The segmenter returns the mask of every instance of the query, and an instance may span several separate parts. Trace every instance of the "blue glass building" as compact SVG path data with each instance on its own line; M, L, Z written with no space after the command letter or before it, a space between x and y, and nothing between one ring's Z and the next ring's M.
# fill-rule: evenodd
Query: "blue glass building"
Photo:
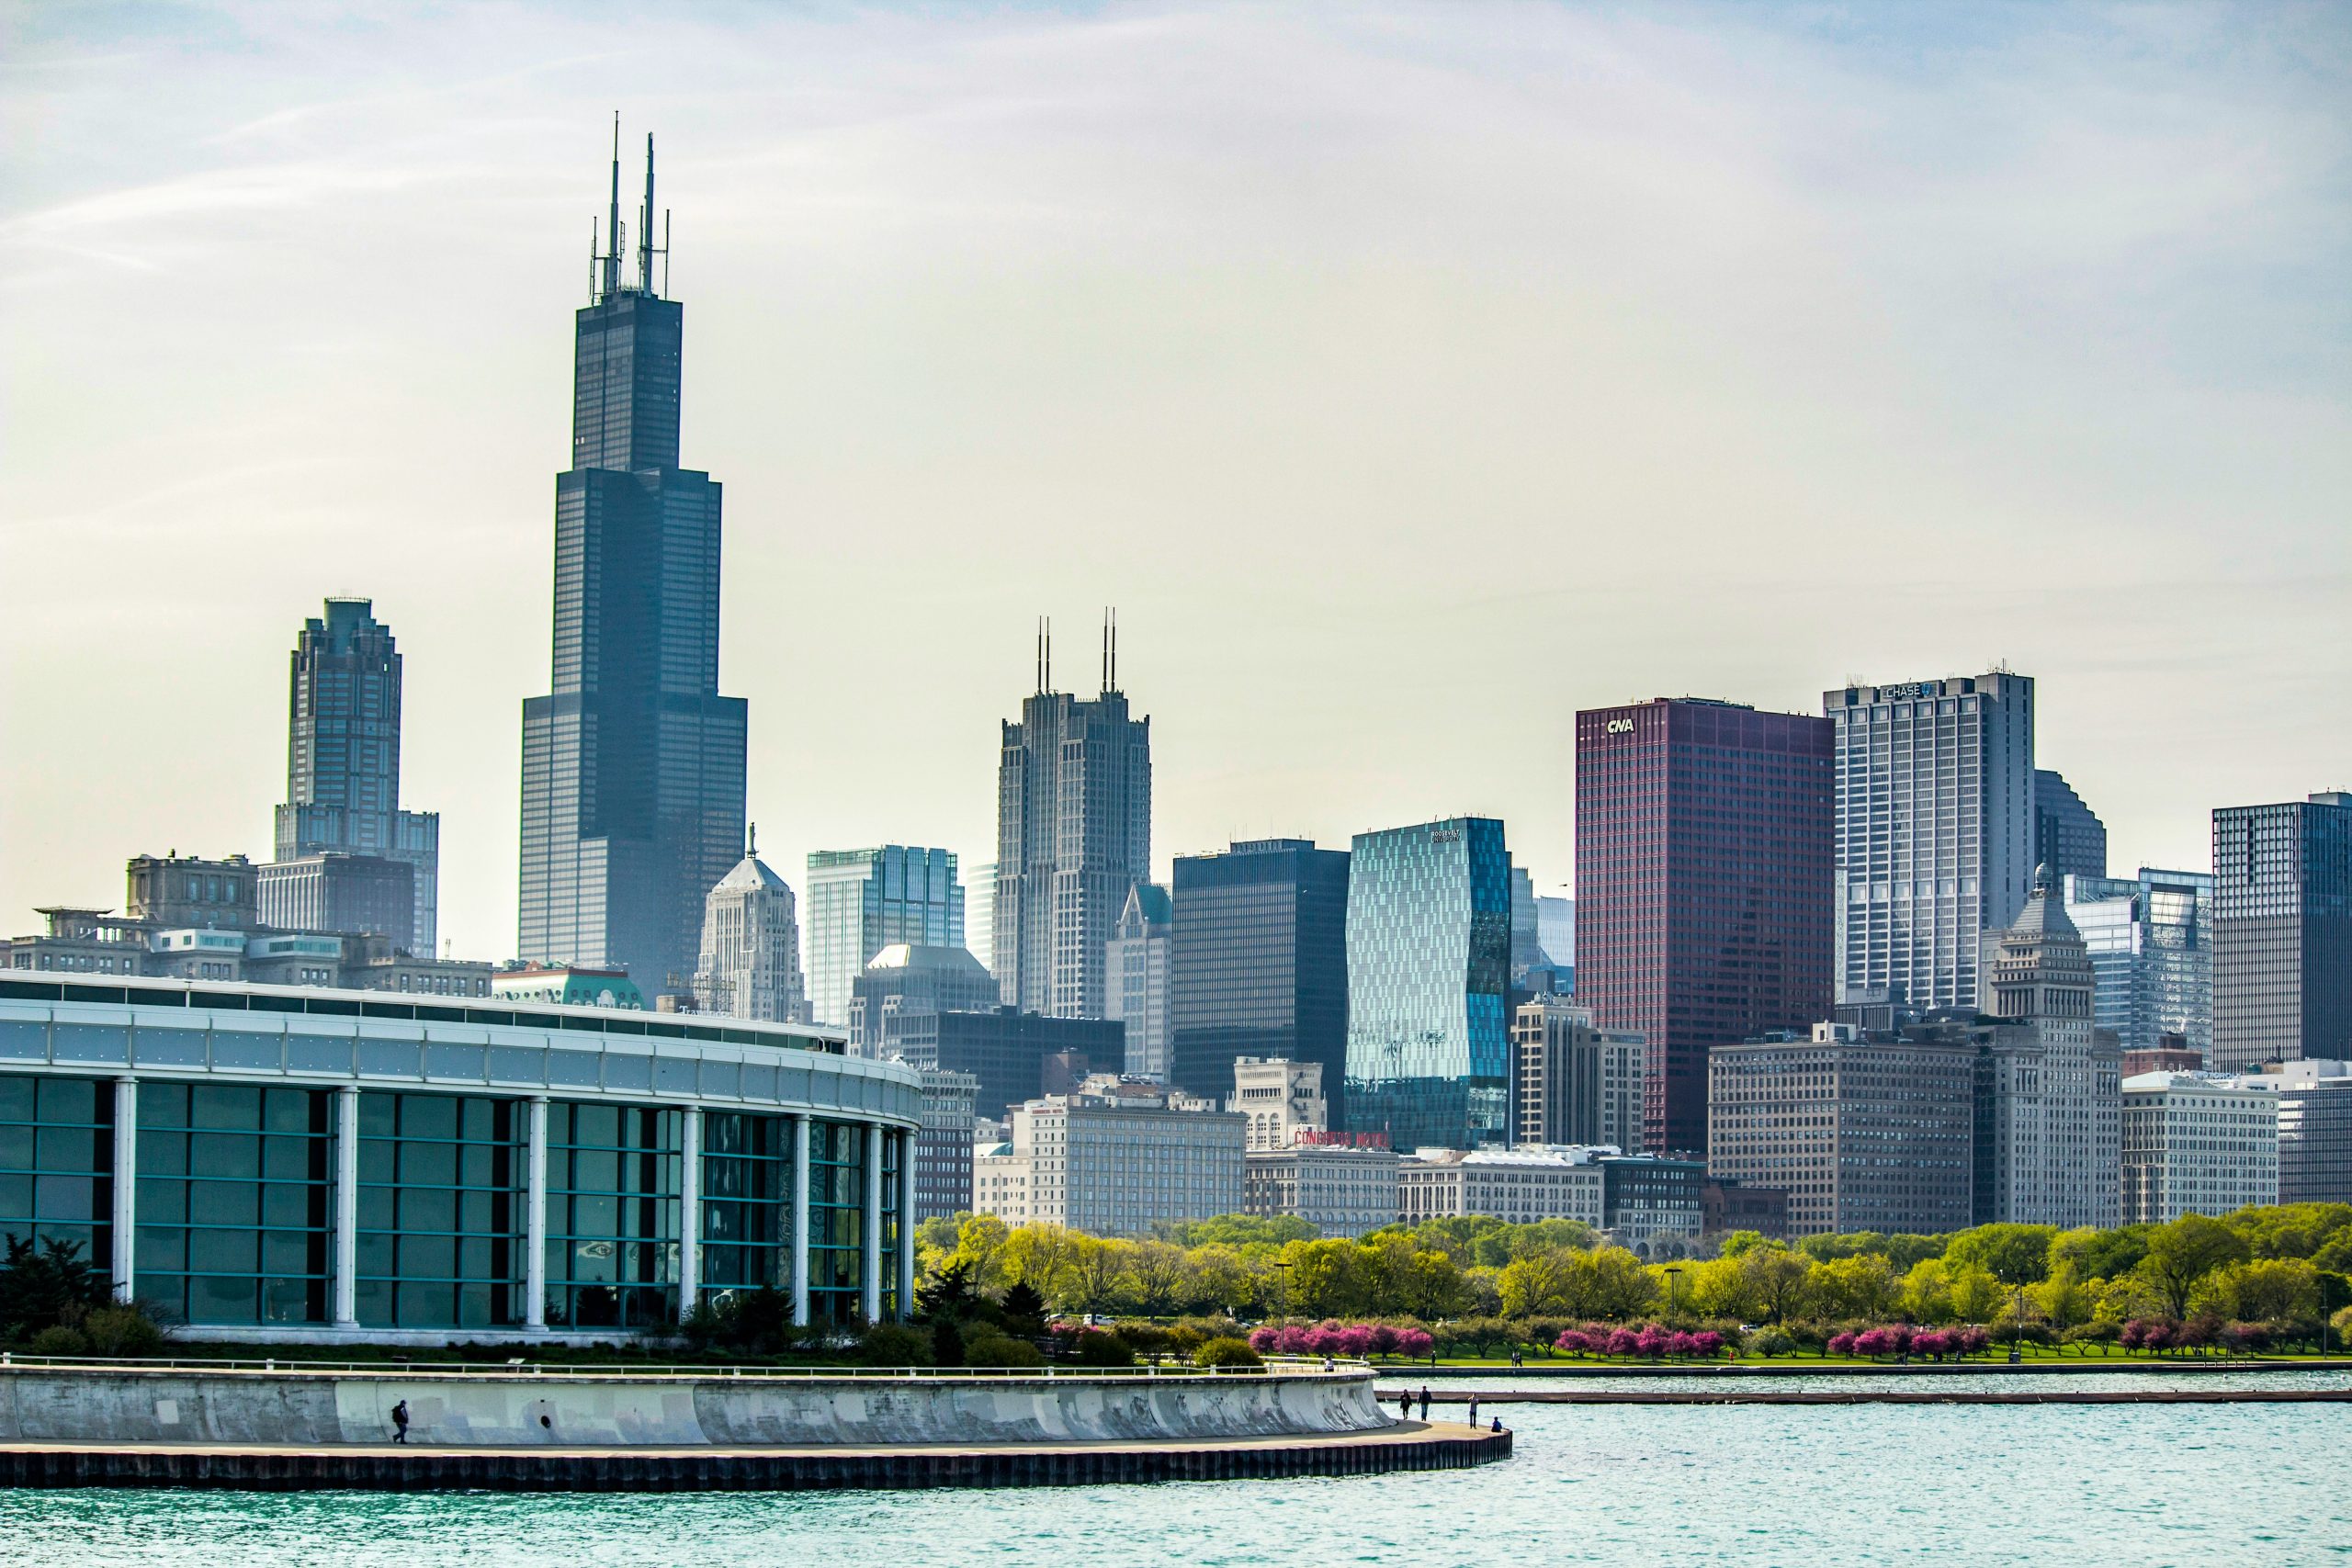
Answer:
M617 242L601 261L596 298L577 314L572 468L557 479L552 692L525 702L518 954L533 964L627 968L648 996L686 989L697 964L705 897L744 852L747 704L718 694L721 491L707 474L678 468L683 309L652 287L650 139L637 286L623 286ZM613 222L618 228L616 158Z
M1467 817L1356 836L1350 863L1346 937L1348 985L1347 1116L1351 1130L1387 1132L1394 1147L1498 1145L1507 1141L1509 971L1511 948L1511 865L1500 820Z

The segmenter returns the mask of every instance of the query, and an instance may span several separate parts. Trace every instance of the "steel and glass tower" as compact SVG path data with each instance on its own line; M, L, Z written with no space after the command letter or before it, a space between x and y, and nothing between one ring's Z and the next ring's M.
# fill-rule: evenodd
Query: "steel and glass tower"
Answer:
M891 944L955 949L964 946L966 894L957 878L957 856L944 849L888 845L857 850L814 852L808 856L806 922L808 943L808 998L816 1022L831 1025L849 1024L854 985L877 953Z
M572 467L557 479L552 694L525 702L519 954L539 964L627 967L646 994L685 990L695 965L705 897L741 857L745 820L746 703L718 694L721 489L705 473L678 468L683 310L655 288L653 179L650 136L635 286L623 283L616 132L608 248L595 254L592 302L577 313Z
M1511 866L1500 820L1464 818L1358 835L1352 840L1345 927L1347 966L1346 1116L1351 1129L1386 1132L1399 1151L1426 1145L1463 1148L1507 1143Z

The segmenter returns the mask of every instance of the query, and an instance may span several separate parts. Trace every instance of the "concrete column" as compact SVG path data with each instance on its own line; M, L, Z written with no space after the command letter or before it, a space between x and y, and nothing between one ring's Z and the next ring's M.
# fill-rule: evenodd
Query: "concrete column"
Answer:
M865 1190L861 1282L861 1313L868 1325L879 1320L881 1309L881 1234L883 1219L883 1140L888 1131L876 1123L865 1128Z
M913 1212L915 1204L915 1158L919 1136L901 1130L897 1134L899 1154L899 1195L898 1320L905 1322L913 1314L916 1275Z
M678 1264L679 1277L678 1310L681 1322L695 1307L698 1293L699 1269L699 1171L702 1128L702 1110L697 1106L684 1110L683 1125Z
M528 1101L524 1325L528 1329L543 1330L546 1326L547 1161L548 1097L534 1096Z
M336 1089L336 1169L334 1186L335 1213L331 1287L331 1320L335 1328L356 1329L356 1285L358 1165L358 1089L352 1085Z
M127 1076L115 1080L112 1166L111 1236L110 1262L112 1299L128 1303L133 1299L136 1213L137 1079Z
M810 1170L809 1144L813 1120L807 1111L794 1114L794 1180L790 1275L793 1323L803 1325L809 1321L809 1232L810 1208L808 1189Z

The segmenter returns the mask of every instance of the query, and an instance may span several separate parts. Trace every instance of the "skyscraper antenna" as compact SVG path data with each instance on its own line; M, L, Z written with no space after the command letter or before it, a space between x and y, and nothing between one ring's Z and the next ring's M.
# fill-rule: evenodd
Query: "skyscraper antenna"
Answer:
M1107 695L1117 689L1115 666L1116 659L1115 608L1106 606L1102 637L1102 693Z
M747 829L747 858L756 857L756 823L750 823Z
M616 111L615 120L607 238L609 250L603 255L602 298L609 298L618 291L622 242L617 198L619 166L618 148L620 130L620 112Z
M652 259L656 252L652 238L653 231L652 220L654 209L654 137L649 132L647 138L647 158L644 204L641 211L639 239L639 290L650 295L655 292L652 272Z

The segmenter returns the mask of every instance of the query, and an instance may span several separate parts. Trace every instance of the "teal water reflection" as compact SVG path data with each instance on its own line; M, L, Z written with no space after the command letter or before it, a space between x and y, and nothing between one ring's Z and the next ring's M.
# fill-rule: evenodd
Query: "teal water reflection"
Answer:
M2296 1564L2352 1559L2352 1427L2342 1405L1681 1407L1511 1405L1503 1412L1520 1434L1513 1460L1475 1471L1377 1478L978 1493L621 1496L575 1495L0 1492L0 1562L176 1568L180 1565L670 1564L741 1568L815 1561L828 1568L905 1568L997 1561L1109 1568L1159 1564L1357 1563L1736 1563L1842 1568L1849 1564Z

